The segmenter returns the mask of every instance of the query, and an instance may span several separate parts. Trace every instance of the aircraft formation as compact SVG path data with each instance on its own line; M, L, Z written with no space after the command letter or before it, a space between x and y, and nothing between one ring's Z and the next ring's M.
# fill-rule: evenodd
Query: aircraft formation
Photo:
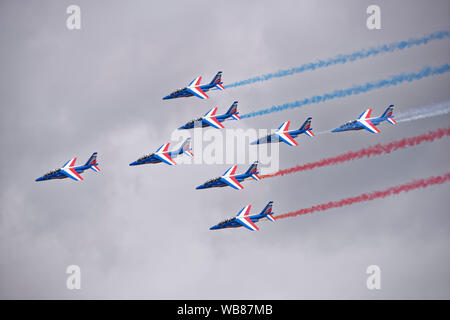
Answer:
M237 165L232 166L223 175L211 179L196 187L197 190L212 188L229 187L239 190L244 188L241 183L246 180L260 181L258 166L257 160L244 173L236 174ZM259 214L250 215L251 205L247 205L234 217L221 222L209 229L211 230L244 227L252 231L260 230L255 223L264 218L272 222L276 220L272 211L273 201L270 201ZM184 155L194 157L190 143L190 138L187 138L177 150L169 150L170 143L163 144L153 153L143 156L129 164L129 166L163 163L170 165L176 165L175 158ZM390 105L380 117L371 118L372 109L365 110L356 120L350 121L331 131L332 133L365 129L371 133L380 133L376 126L385 121L396 125L393 114L394 105ZM312 118L308 117L299 129L289 130L290 121L286 121L273 133L252 142L252 145L283 142L291 146L298 146L298 142L294 139L303 134L314 137L311 125ZM212 108L203 116L190 121L177 129L184 130L200 127L211 127L217 129L224 129L224 120L240 120L238 109L238 101L234 101L226 113L217 115L217 107ZM76 158L67 161L61 168L53 170L35 180L40 181L69 178L78 181L83 180L80 174L89 169L96 172L100 171L97 160L97 152L95 152L84 165L75 166ZM164 100L194 96L203 99L210 98L205 94L210 90L224 90L221 71L219 71L210 83L201 85L201 77L197 77L187 86L177 90L162 98Z

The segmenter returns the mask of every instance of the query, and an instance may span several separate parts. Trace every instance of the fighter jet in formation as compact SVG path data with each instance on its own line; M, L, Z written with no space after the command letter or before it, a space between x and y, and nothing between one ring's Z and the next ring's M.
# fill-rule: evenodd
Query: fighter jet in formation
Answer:
M289 130L290 121L286 121L279 127L275 133L266 136L255 141L251 143L252 145L266 143L273 143L281 141L291 146L297 146L298 144L294 139L299 135L303 133L311 137L315 136L314 135L311 126L311 122L312 118L310 116L298 130Z
M130 162L130 166L143 165L143 164L152 163L152 164L157 163L163 162L172 165L176 165L176 163L173 159L180 155L185 154L192 158L193 156L192 150L190 146L190 138L187 138L180 148L172 151L168 151L170 143L167 143L158 148L153 154L146 155L131 163Z
M196 96L201 99L205 99L210 98L204 93L212 89L224 90L223 83L221 79L222 72L219 71L210 83L202 85L200 84L202 76L195 79L186 87L179 89L164 97L163 96L163 100L173 99L175 98Z
M197 127L206 127L211 126L215 128L220 129L224 128L222 122L229 118L235 119L236 120L240 120L239 113L237 110L237 106L238 102L236 100L226 113L221 115L216 115L218 107L215 107L205 114L204 116L190 121L184 125L178 128L179 130L186 129L191 129Z
M272 209L273 201L270 201L263 210L259 214L253 215L249 215L250 210L252 205L248 205L239 212L236 217L223 221L216 225L210 228L210 230L214 230L228 228L235 228L243 226L252 231L259 230L259 228L254 224L261 219L266 218L274 223L275 219L272 214Z
M203 184L195 188L198 189L202 189L218 187L223 187L230 186L235 189L240 190L244 187L239 183L247 179L252 179L258 181L260 180L258 168L258 161L255 161L244 174L237 174L235 173L237 165L233 166L225 172L222 176L208 180Z
M380 117L370 118L371 113L372 109L368 109L361 114L357 120L350 121L339 127L331 131L334 132L339 132L353 130L360 130L365 129L372 133L377 133L381 132L375 127L383 121L387 121L392 124L396 124L396 122L393 118L393 113L394 105L390 105Z
M87 162L83 165L75 166L76 158L74 158L65 163L60 169L53 170L42 176L36 179L35 181L44 181L48 180L59 179L70 178L76 181L84 180L80 175L82 173L87 169L91 169L96 172L100 171L96 157L97 157L97 152L94 152Z

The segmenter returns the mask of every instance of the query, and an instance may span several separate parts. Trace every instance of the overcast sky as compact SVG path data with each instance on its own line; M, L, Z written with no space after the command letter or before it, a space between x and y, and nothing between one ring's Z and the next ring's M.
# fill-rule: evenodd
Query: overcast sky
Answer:
M269 200L273 200L275 215L448 172L450 155L448 138L389 154L256 182L246 181L241 192L230 188L195 190L196 186L230 168L229 164L168 166L164 164L129 167L128 163L168 142L175 128L217 106L222 113L237 99L241 114L422 68L450 63L450 40L435 41L424 46L251 85L211 92L208 101L192 98L164 101L160 98L200 76L207 82L221 69L225 84L372 46L418 37L449 27L450 2L444 0L428 1L172 1L6 1L0 2L0 103L1 107L0 128L0 298L60 298L217 299L309 299L450 298L450 277L449 184L311 215L259 223L260 231L252 232L243 228L212 231L208 227L235 215L244 205L251 204L253 213L259 212ZM226 128L271 129L290 119L295 128L311 115L315 132L330 129L358 116L366 107L372 107L376 116L392 103L398 112L450 99L448 73L413 82L297 109L226 123ZM280 146L280 168L286 168L368 146L411 136L449 125L449 115L394 125L380 124L381 134L374 135L364 131L298 138L299 147ZM101 173L84 172L84 181L58 180L37 183L33 180L76 156L82 164L96 150ZM380 4L382 30L366 29L366 7L371 4ZM66 266L74 264L81 266L81 290L66 289ZM73 3L81 7L81 30L66 29L66 8ZM375 264L381 268L381 290L366 289L366 267ZM247 170L247 164L240 164L237 171Z

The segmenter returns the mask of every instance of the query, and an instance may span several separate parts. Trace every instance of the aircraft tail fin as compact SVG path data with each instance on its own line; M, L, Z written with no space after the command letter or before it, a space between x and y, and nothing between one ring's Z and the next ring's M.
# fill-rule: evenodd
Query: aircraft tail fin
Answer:
M222 77L222 71L219 71L215 76L210 83L210 86L214 86L215 88L220 90L224 90L222 83L221 75Z
M237 109L238 103L238 101L234 101L233 103L226 113L226 115L231 115L232 118L236 120L240 120L239 113Z
M262 210L261 215L263 215L269 220L273 222L275 221L275 218L273 217L272 212L273 201L271 201L265 206L266 207Z
M299 129L301 131L305 132L308 136L313 137L314 135L313 131L312 133L311 123L312 119L313 118L309 117L307 119Z
M215 76L210 83L210 85L214 85L218 84L222 82L221 78L222 74L222 71L219 71Z
M260 177L258 175L259 171L258 170L258 161L255 161L249 168L246 172L245 174L250 175L254 180L259 181L260 179Z
M394 105L390 105L385 111L381 117L384 118L386 118L388 122L390 122L392 124L396 124L396 122L393 118Z
M180 148L179 150L179 154L183 154L183 153L187 155L192 158L194 155L193 156L192 149L190 143L191 138L187 138Z
M97 157L97 152L94 152L88 160L85 165L85 166L89 166L89 168L96 172L99 172L100 170L98 166Z
M382 117L391 117L393 115L394 105L390 105L385 111L382 115Z

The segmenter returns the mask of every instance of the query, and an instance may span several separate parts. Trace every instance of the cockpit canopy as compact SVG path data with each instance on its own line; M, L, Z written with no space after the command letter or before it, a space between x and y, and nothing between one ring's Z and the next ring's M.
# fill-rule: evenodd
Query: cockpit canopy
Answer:
M234 220L234 218L230 218L228 219L227 219L219 223L218 225L222 225L230 222L233 220Z
M194 119L188 122L187 125L194 125L194 124L202 121L202 118L196 118L198 119Z
M45 174L44 176L49 176L60 171L60 169L55 169Z
M180 93L186 89L187 88L180 88L176 90L169 95L175 95L179 93Z
M349 120L351 121L347 121L343 126L344 126L355 123L357 121L355 120Z
M213 178L206 181L205 184L209 184L216 181L220 180L220 177L216 177L218 178Z
M137 161L142 161L151 157L154 153L146 155L145 155L139 158Z

